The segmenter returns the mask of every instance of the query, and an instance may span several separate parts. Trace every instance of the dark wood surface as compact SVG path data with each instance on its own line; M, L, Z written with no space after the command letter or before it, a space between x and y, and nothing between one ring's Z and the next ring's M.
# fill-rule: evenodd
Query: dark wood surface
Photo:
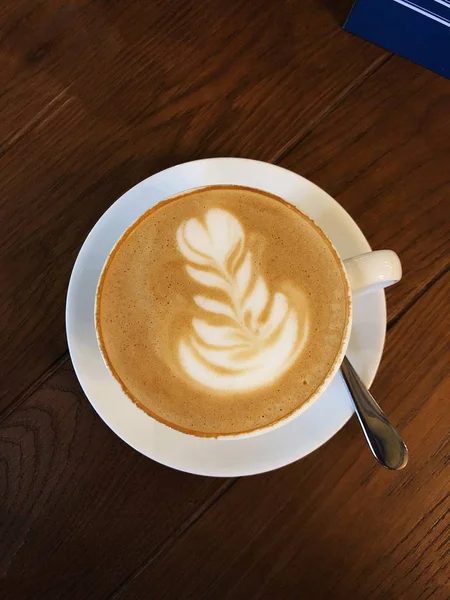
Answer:
M386 58L386 53L358 39L342 34L325 6L313 0L283 3L281 11L278 2L213 1L169 2L33 1L11 2L11 12L1 9L5 70L0 72L0 82L7 88L1 99L4 153L0 158L0 218L6 233L0 251L1 271L6 283L0 287L0 353L3 378L0 407L7 406L65 352L64 298L72 265L84 237L111 202L136 183L164 167L198 157L232 155L276 161Z
M66 0L8 1L0 6L0 234L0 599L215 599L266 598L445 599L449 598L450 511L448 342L450 150L450 82L341 31L335 19L346 2L337 0L154 2ZM373 247L391 247L400 254L405 270L403 281L387 293L389 323L385 356L372 390L410 443L411 461L406 470L393 475L376 466L365 446L355 419L323 447L304 460L273 473L237 480L194 477L164 468L129 449L97 418L80 388L67 357L64 324L65 293L73 261L86 234L107 207L134 183L166 166L194 158L223 155L246 156L278 163L311 179L332 194L359 223Z

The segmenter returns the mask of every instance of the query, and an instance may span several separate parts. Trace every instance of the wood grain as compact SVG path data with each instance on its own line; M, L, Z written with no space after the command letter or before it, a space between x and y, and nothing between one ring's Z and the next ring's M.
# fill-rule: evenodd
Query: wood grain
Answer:
M283 165L306 176L329 192L353 217L366 234L373 248L390 248L399 253L405 274L401 284L388 290L388 317L394 318L417 292L436 278L449 263L450 222L447 217L450 193L450 85L448 81L413 64L396 57L391 59L338 107L328 118L323 120L283 161Z
M272 473L239 480L219 502L161 557L139 573L132 583L113 598L131 600L143 598L150 589L155 598L214 599L330 598L447 600L450 593L448 558L450 550L450 515L448 402L450 383L448 368L448 343L445 339L450 322L446 310L450 277L446 274L417 302L390 331L382 367L373 391L409 442L411 459L407 469L399 473L387 472L375 464L364 442L355 419L321 449L298 463Z
M56 80L36 61L27 55L27 49L36 34L35 25L38 30L44 25L38 23L36 16L40 11L43 3L31 3L27 1L4 0L0 7L0 113L2 117L0 121L0 156L13 144L23 137L42 118L56 108L65 87ZM19 48L18 37L23 38Z
M2 28L2 55L7 66L0 76L6 90L0 98L0 107L6 116L2 123L3 154L0 158L0 217L2 242L0 250L0 350L2 379L0 409L5 407L64 353L66 346L63 317L65 295L70 271L79 247L93 224L115 199L135 183L165 166L203 156L234 155L273 160L383 61L387 53L342 32L325 6L315 0L252 3L234 1L134 2L70 1L9 2L0 8Z
M220 2L212 0L173 2L9 0L0 7L1 70L0 179L0 370L0 596L1 600L114 599L325 598L445 600L450 596L448 564L450 513L448 407L448 226L445 204L450 193L450 91L448 82L400 59L388 59L384 52L340 31L329 9L339 10L344 1ZM223 155L247 156L277 162L314 180L337 198L362 227L374 247L392 247L400 253L405 269L405 280L387 295L391 329L382 366L373 391L409 442L412 458L407 470L399 474L386 473L373 463L353 419L335 438L307 459L276 472L239 481L199 478L171 471L137 454L110 432L89 406L67 361L55 365L54 373L40 385L38 379L66 351L63 316L66 286L75 255L87 232L112 201L138 181L164 167L192 158ZM35 392L17 397L34 382Z
M107 428L89 406L69 365L65 365L1 424L0 431L0 595L1 599L102 598L126 579L150 555L158 552L162 544L200 514L230 484L225 480L189 476L166 468L141 456L126 445Z

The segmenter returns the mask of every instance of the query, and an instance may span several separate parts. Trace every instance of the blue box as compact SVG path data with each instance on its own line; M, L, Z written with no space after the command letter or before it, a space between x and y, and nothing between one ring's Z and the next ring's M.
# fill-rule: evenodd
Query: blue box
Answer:
M350 13L344 25L344 29L419 64L450 79L450 0L356 0Z

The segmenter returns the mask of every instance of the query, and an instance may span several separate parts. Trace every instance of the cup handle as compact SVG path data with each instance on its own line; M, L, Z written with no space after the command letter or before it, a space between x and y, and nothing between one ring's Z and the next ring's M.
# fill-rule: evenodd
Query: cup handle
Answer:
M343 261L346 269L352 293L360 295L395 284L402 278L402 269L399 257L393 250L380 250L366 253L353 257L347 259Z

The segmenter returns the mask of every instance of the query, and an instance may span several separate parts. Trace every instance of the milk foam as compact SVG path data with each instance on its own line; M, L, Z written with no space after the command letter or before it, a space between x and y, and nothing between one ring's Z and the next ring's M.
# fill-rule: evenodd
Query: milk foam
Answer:
M270 290L247 242L248 236L239 220L228 211L220 208L210 208L201 219L192 218L182 222L177 231L177 245L187 262L185 268L187 275L199 284L202 293L192 298L193 304L200 308L204 314L204 318L192 317L190 331L179 340L178 355L181 367L191 380L209 389L222 392L244 392L257 389L273 383L291 368L308 340L309 322L304 303L300 314L290 292Z
M127 396L150 416L178 430L202 436L230 435L254 430L278 422L292 414L318 391L335 364L347 332L349 313L348 288L339 258L327 240L308 218L283 200L261 191L237 186L212 186L197 189L169 199L153 207L129 228L110 255L101 276L97 294L96 324L100 346L108 366Z

